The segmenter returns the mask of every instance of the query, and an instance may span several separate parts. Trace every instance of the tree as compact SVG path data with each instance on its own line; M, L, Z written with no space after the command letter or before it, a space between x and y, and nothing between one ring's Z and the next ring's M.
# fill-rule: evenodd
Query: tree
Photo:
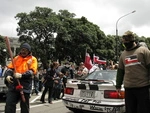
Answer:
M19 27L17 28L18 36L20 36L19 39L20 42L27 42L31 44L33 48L32 48L33 53L36 57L41 59L41 60L45 67L47 65L47 61L50 59L50 55L52 58L52 52L51 52L54 48L53 49L54 37L54 33L56 33L58 29L61 25L59 24L61 24L55 12L53 12L53 10L49 8L46 8L36 7L34 11L32 11L28 14L24 13L18 13L15 17L15 18L20 21L18 23Z
M147 37L145 41L149 49L150 49L150 36L148 39Z
M67 10L59 10L58 14L54 13L52 9L48 8L36 7L35 10L30 12L29 14L25 13L18 13L15 18L19 20L18 24L19 26L17 29L18 34L20 43L21 42L25 42L25 41L31 44L33 48L33 53L36 57L41 58L42 63L46 65L48 60L52 59L57 60L55 59L64 60L68 60L72 62L77 62L75 63L83 62L85 58L85 51L87 51L91 56L94 54L98 55L101 58L111 59L114 55L114 40L113 42L114 37L112 36L106 37L103 31L101 31L99 27L91 22L88 21L86 17L76 18L74 13L71 13ZM57 34L56 38L53 34Z
M99 54L103 54L101 56L103 57L100 59L111 60L115 61L116 59L116 47L115 36L109 35L103 40L104 43L102 49L103 47L102 51L103 49L103 52Z
M6 47L4 37L0 35L0 64L4 66L6 62L5 61L7 55L6 52Z
M56 49L58 53L59 57L58 55L59 58L65 60L63 59L67 57L65 56L69 56L73 59L71 60L74 61L77 63L78 63L84 60L85 56L85 52L86 50L91 54L98 51L96 51L97 48L101 48L99 46L99 44L102 45L104 44L102 40L106 37L104 33L100 30L98 26L88 21L85 17L78 18L74 18L73 19L74 15L70 13L65 10L61 10L59 14L58 15L60 19L63 23L63 25L60 30L59 28L58 34L56 40ZM71 16L65 16L67 15L73 15ZM68 14L65 14L66 13Z

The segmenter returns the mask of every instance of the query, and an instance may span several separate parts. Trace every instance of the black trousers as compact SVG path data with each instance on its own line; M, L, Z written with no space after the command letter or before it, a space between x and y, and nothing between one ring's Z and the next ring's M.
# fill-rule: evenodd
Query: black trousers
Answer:
M149 91L149 86L145 86L147 87L135 88L125 88L125 101L126 109L126 113L150 113L150 106Z
M51 87L45 86L44 90L41 97L40 101L44 101L43 102L45 101L45 96L48 90L48 101L49 103L52 102L52 99L53 87Z
M14 91L8 91L7 95L6 96L6 100L5 113L16 113L16 105L20 100L21 113L29 113L29 102L30 94L26 93L24 93L25 99L27 101L23 102L21 98L20 92Z

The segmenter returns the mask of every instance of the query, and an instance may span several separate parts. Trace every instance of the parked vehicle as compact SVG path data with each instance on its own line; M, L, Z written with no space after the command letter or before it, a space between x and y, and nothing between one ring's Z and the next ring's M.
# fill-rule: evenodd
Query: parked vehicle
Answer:
M80 79L80 80L69 79L65 90L65 94L62 100L63 100L64 105L69 109L75 113L81 112L84 111L96 112L109 113L121 113L125 112L124 92L124 88L121 89L121 93L119 95L116 91L115 84L116 86L116 75L117 71L115 70L97 70L89 74L85 77Z
M0 78L0 95L1 95L5 96L8 90L8 89L5 83L4 82L4 74L6 70L6 67L3 71L2 77L1 75Z

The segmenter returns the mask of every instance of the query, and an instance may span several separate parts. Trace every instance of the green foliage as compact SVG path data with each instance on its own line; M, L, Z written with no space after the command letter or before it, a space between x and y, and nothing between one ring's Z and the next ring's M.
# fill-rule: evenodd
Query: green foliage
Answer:
M47 62L50 61L59 59L61 61L69 60L69 61L78 63L84 61L86 50L92 57L94 53L98 57L108 60L115 60L116 56L116 37L112 35L110 35L106 36L104 32L100 30L100 28L96 25L91 22L88 21L86 17L76 18L74 13L71 13L67 10L59 10L58 14L54 13L52 9L44 7L35 7L35 10L30 12L29 14L25 13L18 13L15 17L18 21L18 26L17 30L19 38L20 43L27 42L32 46L33 55L41 59L42 63L46 66L47 66ZM137 40L144 41L147 43L148 47L150 47L150 38L140 37L139 37L135 34ZM125 49L122 45L120 36L118 36L119 40L118 41L118 46L119 54ZM57 35L58 36L54 37L56 33Z
M57 52L61 52L57 55L63 55L58 57L63 59L61 60L65 60L63 58L67 57L65 56L69 56L73 59L72 60L78 63L82 61L84 61L86 48L89 53L93 53L96 52L95 49L98 48L98 44L102 42L100 41L105 38L105 34L101 31L100 30L98 26L93 24L94 23L89 22L85 17L77 18L67 18L62 16L64 15L59 14L60 17L63 18L63 25L61 29L59 31L56 40L56 48ZM63 54L60 53L64 52L63 53Z
M0 65L4 65L3 66L5 65L5 59L7 55L6 52L6 46L4 37L0 35Z
M58 29L61 25L59 24L61 24L55 13L51 10L53 9L47 8L36 7L34 11L32 11L28 14L24 13L18 13L15 18L20 21L18 23L19 27L17 29L18 35L20 36L19 41L22 42L27 42L31 44L32 46L33 55L34 55L38 58L40 58L43 64L47 64L48 59L49 60L53 50L54 37L54 33L56 33Z
M5 41L4 37L0 35L0 47L1 51L2 49L6 49Z

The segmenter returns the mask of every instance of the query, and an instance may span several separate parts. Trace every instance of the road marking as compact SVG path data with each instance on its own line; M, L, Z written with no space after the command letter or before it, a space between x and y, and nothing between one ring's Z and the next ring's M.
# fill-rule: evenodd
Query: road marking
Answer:
M43 103L37 105L33 105L29 107L31 108L29 109L41 106L50 105L52 104L47 103L41 104ZM63 102L61 101L63 100L56 100L58 101L53 101L53 103ZM15 110L18 111L21 109L19 108L17 109Z
M41 103L37 105L30 105L30 108L33 108L41 106L50 105L52 104L46 103ZM41 95L36 96L31 102L30 100L30 104L34 103L35 101L41 97ZM54 103L62 102L62 100L53 100L55 101L51 101ZM18 108L17 110L16 108L16 111L20 111L21 109L22 108ZM5 112L0 112L3 113Z
M50 105L52 104L47 103L41 104L43 103L36 105L30 105L30 108L33 108L41 106ZM53 101L53 103L63 102L61 101L63 100L55 100L57 101ZM19 108L17 109L16 110L16 111L20 111L22 109ZM38 98L40 97L39 95ZM36 100L35 98L34 101ZM5 112L0 112L3 113ZM37 97L36 96L36 98L37 98ZM30 103L31 103L31 102L30 101ZM32 103L33 103L33 102L32 101Z
M40 95L38 96L31 101L30 103L34 103L37 99L40 99L38 98L42 95Z

